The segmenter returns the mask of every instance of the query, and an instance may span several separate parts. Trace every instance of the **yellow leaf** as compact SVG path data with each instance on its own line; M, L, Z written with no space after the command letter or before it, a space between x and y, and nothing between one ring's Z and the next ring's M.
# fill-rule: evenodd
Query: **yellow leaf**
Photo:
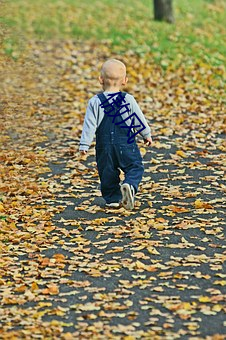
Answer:
M5 211L4 207L2 203L0 203L0 212L4 212Z
M205 302L211 302L211 299L207 296L202 296L199 298L199 302L207 303Z
M118 252L123 252L124 248L122 247L118 247L111 249L105 252L106 254Z
M192 304L188 302L186 302L182 303L183 308L182 306L182 308L186 310L190 310L193 309Z
M152 158L151 161L152 164L160 164L161 162L159 160Z
M213 306L212 310L218 312L219 312L224 309L224 306L219 304L217 304Z
M11 222L9 226L9 227L13 229L17 227L16 226L15 222Z
M136 264L136 268L138 269L142 269L148 271L153 272L157 270L155 266L146 265L140 261L138 260L134 263Z
M39 289L39 287L37 283L35 282L33 282L31 286L31 291L34 292L34 291Z
M160 254L155 248L150 246L150 247L147 248L148 252L151 254L156 255L160 255Z
M159 292L163 292L163 290L164 292L163 287L160 286L152 288L153 291Z
M178 150L176 153L177 155L183 158L186 158L187 156L182 150Z
M167 229L167 226L160 224L158 224L154 226L154 228L160 231L165 230L163 229Z
M214 283L214 284L224 286L226 285L226 280L223 280L219 281L221 280L216 280Z
M47 307L51 307L52 305L52 303L50 302L39 302L38 305L38 310L40 308Z
M75 238L73 238L69 241L71 242L82 243L84 243L85 239L83 237L79 236Z
M141 261L137 260L136 263L136 267L139 269L146 269L147 266L143 263Z
M146 153L146 149L142 147L140 148L140 152L142 156L143 157Z
M97 225L102 225L107 222L108 222L108 218L100 218L98 219L94 219L92 222L92 224Z
M62 335L62 339L65 340L74 340L74 335L68 332L63 334Z
M189 323L188 326L187 326L190 331L193 331L198 329L199 328L198 324L194 322L195 323Z
M197 199L194 203L196 209L211 209L214 207L208 203L201 201L203 200Z

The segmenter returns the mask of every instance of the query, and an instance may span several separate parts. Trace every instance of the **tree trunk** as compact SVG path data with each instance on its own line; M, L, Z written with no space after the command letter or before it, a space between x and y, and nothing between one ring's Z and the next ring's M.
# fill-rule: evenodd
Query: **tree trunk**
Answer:
M154 19L157 20L162 21L166 21L170 23L174 22L172 0L154 0Z

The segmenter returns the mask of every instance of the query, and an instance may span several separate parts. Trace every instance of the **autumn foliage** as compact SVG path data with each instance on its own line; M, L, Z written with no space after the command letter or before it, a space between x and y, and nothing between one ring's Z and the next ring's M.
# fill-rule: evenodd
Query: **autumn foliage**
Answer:
M193 339L224 340L225 286L226 282L223 266L225 260L224 227L225 156L224 67L221 63L215 64L199 56L192 58L184 55L174 60L163 58L158 64L154 51L141 52L129 48L121 49L112 46L109 41L79 41L67 38L63 41L56 39L45 41L26 39L26 48L18 59L2 52L0 68L1 100L0 107L0 339L121 339L125 340L142 339ZM133 211L105 209L101 198L93 146L87 156L81 157L78 148L87 100L100 89L97 79L100 66L106 58L111 57L113 52L114 56L124 61L127 67L129 81L126 90L135 96L152 128L154 144L151 149L145 148L140 139L138 143L144 159L145 173Z

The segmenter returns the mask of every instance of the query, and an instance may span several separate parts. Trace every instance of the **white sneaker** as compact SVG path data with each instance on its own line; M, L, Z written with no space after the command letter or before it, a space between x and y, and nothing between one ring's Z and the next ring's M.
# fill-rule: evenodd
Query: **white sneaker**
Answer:
M122 198L122 204L125 209L132 210L134 207L134 201L135 191L132 185L128 184L129 183L124 183L123 185L122 183L120 190L121 188Z
M121 205L120 202L113 202L111 203L106 203L105 206L109 208L120 208Z

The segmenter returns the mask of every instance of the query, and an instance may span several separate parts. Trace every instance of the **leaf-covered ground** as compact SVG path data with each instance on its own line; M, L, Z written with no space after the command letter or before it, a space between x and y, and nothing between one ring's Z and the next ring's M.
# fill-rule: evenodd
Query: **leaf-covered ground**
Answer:
M117 56L127 64L129 82L126 90L134 94L152 127L154 143L152 148L145 149L140 140L139 145L144 156L145 174L137 197L134 211L106 210L99 191L99 184L93 146L87 157L80 157L78 147L87 100L100 89L97 80L99 67L105 59L111 56L111 50L107 43L99 44L78 43L68 41L30 42L30 55L15 61L1 57L0 80L2 93L1 102L0 168L1 172L0 228L0 339L121 339L125 340L142 339L206 339L223 340L225 336L225 293L226 277L224 267L225 253L224 230L225 222L224 198L225 144L223 66L211 66L205 61L183 65L170 63L165 71L154 62L151 52L141 56L129 50Z
M226 52L225 30L226 14L226 0L181 0L172 2L176 21L174 26L163 22L159 23L153 20L153 0L91 0L63 0L16 0L1 0L0 5L0 24L5 24L14 31L12 35L5 38L4 48L6 52L16 58L20 54L21 46L18 50L18 36L24 36L39 39L60 37L64 39L73 38L73 39L102 41L104 39L112 43L114 49L123 51L127 48L142 54L148 51L152 52L156 62L162 63L162 67L166 67L169 61L176 60L180 63L188 60L195 60L198 56L211 65L223 65Z

